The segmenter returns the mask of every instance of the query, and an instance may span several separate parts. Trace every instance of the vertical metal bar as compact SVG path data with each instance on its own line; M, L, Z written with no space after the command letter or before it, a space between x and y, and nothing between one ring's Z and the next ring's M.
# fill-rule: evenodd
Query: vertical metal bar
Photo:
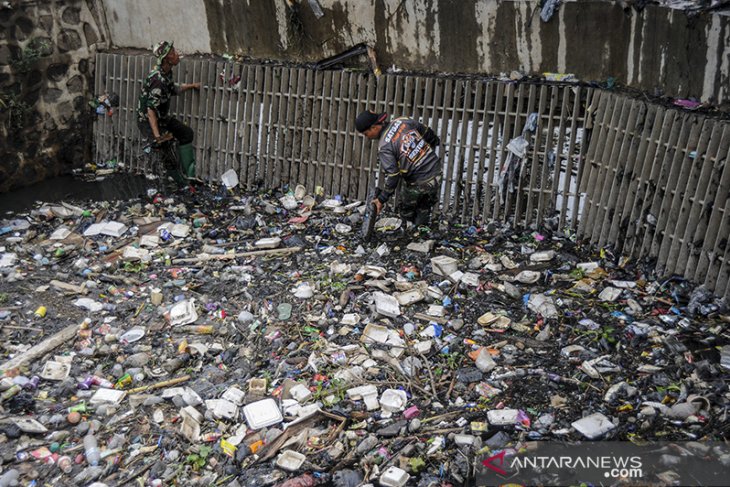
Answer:
M248 187L253 179L251 174L255 172L255 161L256 141L253 137L253 120L256 115L253 100L256 87L256 66L252 65L242 65L241 81L244 88L239 95L239 113L242 113L242 119L240 123L239 133L241 138L241 153L239 173L239 179L243 187Z
M545 144L544 155L542 163L541 177L539 189L537 196L537 222L540 223L544 217L546 205L546 197L551 194L548 185L548 180L550 172L549 163L549 156L550 152L554 152L554 129L555 113L558 103L559 88L554 85L549 87L550 95L550 102L548 112L548 119L547 130L545 136Z
M705 278L717 237L722 215L721 209L730 191L730 165L728 148L725 143L727 133L730 129L730 125L723 123L723 142L717 155L710 163L712 164L712 173L711 178L712 184L717 190L713 193L705 194L701 202L695 201L701 207L698 219L703 223L697 229L689 245L687 261L687 269L694 269L694 280L701 283Z
M726 297L725 294L729 290L728 282L730 279L730 245L727 245L728 237L730 237L729 226L730 228L730 199L726 196L726 200L723 210L723 215L722 222L718 230L718 239L713 255L715 261L708 271L704 284L714 291L716 295Z
M558 131L555 149L555 164L551 184L550 192L544 194L550 198L545 207L545 214L538 216L538 225L540 225L548 213L554 213L557 209L557 200L560 187L560 176L562 172L562 167L565 154L565 147L566 127L568 119L570 115L570 99L573 87L569 86L564 86L558 90L561 96L561 106L558 127Z
M512 120L512 112L514 101L514 84L509 84L505 95L502 130L499 142L500 165L497 167L501 170L501 166L506 162L507 146L511 138ZM504 195L496 194L493 218L506 221L507 215L502 213L502 207L508 198L508 190ZM504 198L504 202L501 200Z
M689 127L687 127L688 136L680 138L674 150L670 172L666 184L658 216L658 221L654 235L650 245L650 256L657 256L657 270L663 273L666 262L666 251L662 254L662 248L668 249L672 245L672 241L675 237L673 229L681 201L684 197L685 190L688 179L692 177L694 163L687 163L687 156L691 147L696 148L703 153L706 149L709 130L703 130L702 120L694 116L687 119Z
M414 76L403 76L402 89L401 113L410 118L415 118L415 112L413 102Z
M571 229L578 230L578 219L583 212L582 205L584 201L584 194L581 190L581 184L586 166L586 156L591 137L591 131L589 127L591 123L591 117L589 112L587 107L582 117L581 138L581 142L579 146L577 157L578 165L577 176L575 182L576 193L573 204L571 223ZM586 103L593 99L598 90L594 90L588 87L586 95Z
M600 207L603 190L603 182L606 172L606 164L610 157L616 135L616 127L619 123L623 105L623 98L608 94L606 104L603 111L604 116L599 124L600 128L598 133L594 133L594 138L597 134L596 149L594 158L591 162L591 171L586 190L590 196L586 198L585 219L585 225L583 229L583 235L592 240L595 227L598 223L597 216Z
M521 163L519 170L517 197L515 207L515 223L521 220L521 226L527 228L531 223L533 215L531 211L524 211L532 199L533 188L531 182L525 187L527 180L526 172L530 174L530 181L532 181L533 174L532 170L528 168L527 158L527 154L525 158ZM528 103L525 112L525 124L531 114L535 112L536 92L536 85L532 84L528 86ZM533 164L540 150L540 146L539 142L541 134L536 129L534 134L526 134L531 147L533 156L532 160ZM540 118L540 114L538 114L538 119Z
M331 90L334 103L330 104L327 111L328 117L327 121L330 136L332 143L328 144L328 148L332 148L327 163L333 166L333 170L332 185L334 193L342 195L349 196L343 181L344 176L347 171L348 162L345 157L345 148L347 140L351 138L353 134L349 133L346 129L348 125L347 112L349 104L343 101L345 89L348 80L346 74L342 72L336 72L333 78Z
M657 142L657 147L652 161L650 175L645 179L644 192L642 199L642 205L639 211L641 218L641 224L637 227L636 238L633 242L633 247L631 250L631 255L641 255L643 245L651 231L652 225L657 223L655 219L656 215L652 213L652 208L654 200L663 184L660 178L665 172L664 165L664 160L669 147L677 140L681 126L680 114L674 110L667 110L663 124L666 126L667 130L662 130L661 137ZM649 223L649 213L654 219L654 224Z
M94 75L95 79L94 86L94 94L96 95L100 92L102 81L103 61L105 54L97 53L95 57L94 68ZM101 132L101 123L98 116L95 116L93 120L93 132L94 138L93 142L94 152L94 161L99 161L101 152L100 148Z
M313 135L313 129L316 124L315 121L319 114L314 113L315 100L317 96L317 89L316 82L322 80L322 71L313 72L312 70L307 70L306 77L305 109L302 124L302 149L301 153L302 165L296 182L306 182L306 178L311 166L317 162L312 159L312 148L311 143ZM331 181L326 183L329 187L329 191L331 191ZM312 170L316 172L316 166ZM327 186L324 186L326 191Z
M615 214L615 208L622 179L625 172L628 156L633 140L633 131L629 129L635 125L639 106L631 100L625 99L623 105L621 119L616 130L616 137L609 164L609 170L604 181L604 189L598 213L598 223L594 228L594 234L597 238L598 246L602 247L606 245L610 228Z
M354 139L353 154L357 168L357 177L356 182L358 198L364 198L368 191L369 179L369 175L367 169L373 162L369 160L370 152L370 148L371 142L360 134ZM357 87L351 91L350 96L356 100L358 114L363 111L375 106L372 99L375 89L374 82L360 74L357 79ZM364 100L362 97L363 93L365 96Z
M278 67L271 67L268 74L269 86L267 93L268 97L268 104L267 108L269 115L266 131L266 146L265 156L267 169L264 175L264 184L266 188L277 188L276 178L278 162L276 151L276 145L278 138L279 108L281 85L281 69Z
M287 68L285 71L287 75L288 83L288 89L285 91L286 95L285 101L281 104L286 107L286 114L284 120L282 143L281 162L282 160L281 183L282 187L290 183L290 173L292 162L292 145L294 138L294 127L297 103L296 93L299 79L298 72L295 68Z
M577 138L578 123L581 113L582 100L585 91L582 86L575 87L575 94L573 104L573 109L571 117L570 132L566 157L566 165L564 182L562 190L563 195L559 212L559 230L565 228L568 218L568 205L571 197L578 198L577 183L575 186L575 193L573 193L573 173L575 162L575 146ZM577 217L573 212L570 216L572 222Z
M309 127L308 122L311 118L311 111L309 105L309 94L311 90L312 82L311 70L300 69L300 91L298 91L298 114L296 118L296 132L294 147L293 163L292 170L290 174L290 187L300 183L300 176L302 173L306 174L306 167L309 161L305 161L306 155L306 141Z
M465 183L462 191L463 199L461 218L462 222L473 223L476 215L478 204L478 196L479 180L475 172L474 166L477 150L478 119L480 118L478 112L483 103L484 85L479 80L469 82L469 91L474 93L474 101L473 105L468 107L468 114L465 107L465 123L468 127L469 140L463 142L465 149L465 155L467 162Z
M481 222L484 223L484 215L481 203L488 184L486 181L487 176L486 172L487 155L486 148L490 138L490 133L488 115L489 109L493 101L495 82L480 82L479 84L486 93L475 111L474 126L474 132L477 136L478 142L478 148L476 152L477 168L475 178L476 191L473 203L472 218L475 222L481 214Z
M700 254L695 277L713 290L716 286L721 267L727 267L728 258L725 252L730 248L727 244L730 233L730 154L727 154L723 160L723 173L718 191L715 198L708 226L708 230L703 242L703 248Z
M504 83L495 81L496 85L496 91L491 128L491 132L489 146L490 146L486 172L483 208L483 219L486 224L487 218L496 219L497 211L497 201L500 197L498 191L494 186L495 176L499 171L500 163L496 155L496 150L501 129L501 121L500 114L504 101ZM494 203L492 203L492 192L494 188Z
M232 63L222 65L225 72L221 84L222 90L225 95L225 100L224 104L221 108L221 115L224 120L221 132L221 140L219 144L221 151L221 174L232 168L235 169L235 151L236 139L235 134L238 123L236 116L238 104L238 92L232 88L228 81L234 76L237 67Z
M643 132L649 135L644 150L637 155L637 174L635 178L634 189L630 197L632 204L628 207L630 211L622 252L626 255L631 255L635 243L637 239L644 216L642 212L643 203L647 190L647 183L650 176L657 152L659 141L663 137L662 132L670 127L665 128L664 123L667 114L663 108L656 106L648 129Z
M227 109L230 96L226 86L225 80L218 79L218 84L215 109L216 120L214 126L214 153L216 154L214 179L218 179L225 169L225 157L224 136L229 122L227 118ZM220 74L225 68L225 63L220 62L216 66L216 72Z
M259 156L262 142L260 136L263 119L263 110L262 99L264 88L264 66L258 65L255 69L255 85L252 102L252 128L251 132L252 156L248 173L247 182L247 186L251 188L256 186L259 162Z
M625 220L630 212L630 206L628 206L629 193L635 179L634 174L636 170L639 156L646 147L646 138L642 132L647 123L647 105L644 101L634 100L632 109L636 112L633 123L628 126L626 137L630 139L628 154L620 157L620 164L625 160L625 167L617 177L620 181L616 191L615 208L608 231L607 241L613 244L617 254L622 251L624 238L619 236L619 231L622 227L625 233Z
M339 194L339 185L333 178L334 166L341 164L342 160L337 158L334 147L338 142L340 137L336 132L338 125L332 122L333 118L332 113L333 107L340 105L339 81L341 77L341 72L327 71L317 77L315 91L320 99L319 105L315 105L316 116L318 120L319 130L316 141L313 142L315 150L313 160L317 162L312 175L307 184L310 189L316 184L322 185L328 194Z
M505 222L511 215L514 226L520 226L520 216L513 212L512 207L517 205L517 201L520 197L520 178L523 176L522 161L520 161L516 171L516 179L514 183L514 191L510 193L508 190L504 210L504 216ZM523 116L523 105L525 84L520 84L517 89L516 100L517 98L515 109L513 113L512 133L511 136L503 140L503 148L511 140L520 136L524 125L522 120Z
M445 118L450 111L451 117L447 124L447 128L442 126L442 131L447 135L440 140L444 141L448 140L448 150L444 159L445 173L442 184L445 188L444 194L442 200L442 214L447 217L451 217L450 210L451 202L454 197L452 193L452 188L454 177L454 173L457 169L458 164L457 160L456 139L455 135L458 131L457 116L457 103L461 98L463 87L461 83L457 82L455 83L451 80L447 80L447 90L448 96L444 105ZM451 88L456 84L455 89Z
M656 252L653 244L654 236L658 233L660 236L664 229L665 220L665 215L662 209L666 204L667 200L671 197L671 191L676 183L676 172L678 171L677 148L679 144L684 145L690 133L693 123L693 119L686 115L682 117L680 129L676 135L667 142L661 169L653 197L650 212L657 220L656 225L651 225L645 234L640 252L640 255L648 255L647 252L651 252L650 256L656 256Z
M275 128L275 134L276 144L274 156L276 161L273 186L274 188L278 188L282 186L285 172L285 153L286 149L285 142L287 131L290 86L290 69L286 68L276 67L279 79L279 89L277 93L277 98L279 107L277 121Z
M357 171L356 164L360 162L352 159L355 137L360 137L355 132L354 125L354 121L357 115L357 102L352 97L356 75L351 72L345 72L342 76L340 91L340 99L338 108L342 110L341 114L344 118L338 128L344 130L342 137L343 142L341 156L336 154L335 157L341 157L343 170L340 179L340 183L342 194L346 194L352 200L356 200L357 185L353 185L353 176Z
M687 183L682 199L674 230L674 240L666 258L666 269L676 273L688 274L691 280L694 276L694 268L689 269L685 267L687 260L687 254L692 243L690 239L701 227L704 232L704 220L699 216L705 199L714 194L718 185L710 179L713 172L714 162L721 151L726 150L729 142L724 125L705 118L704 123L707 129L712 130L708 140L705 144L701 142L694 151L688 146L689 152L685 154L685 160L690 159L693 163L693 171Z
M258 158L256 183L267 185L272 172L271 167L272 162L269 156L269 148L273 141L271 137L272 100L273 68L269 66L262 66L263 86L260 97L261 113L261 119L259 127L259 135L260 139L258 149Z

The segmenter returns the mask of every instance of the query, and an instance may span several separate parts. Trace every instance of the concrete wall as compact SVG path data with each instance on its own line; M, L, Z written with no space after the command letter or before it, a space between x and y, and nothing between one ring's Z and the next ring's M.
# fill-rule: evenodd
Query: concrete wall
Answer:
M97 10L93 1L78 0L56 1L5 1L0 7L0 192L19 186L29 184L57 174L66 173L88 161L92 116L87 105L93 85L93 54L97 44L105 42L102 13Z
M118 47L148 48L160 38L170 38L186 52L228 53L259 58L270 58L295 61L315 61L362 42L373 45L383 66L419 71L438 71L495 74L517 70L529 74L548 72L573 73L585 81L604 81L610 76L620 83L654 93L678 97L695 97L719 105L728 105L730 18L708 13L691 16L682 11L651 5L640 11L630 8L624 9L618 2L590 0L564 2L548 23L539 20L539 1L479 0L318 0L325 15L317 20L307 0L192 0L185 2L185 8L177 8L182 3L165 0L104 0L113 42Z

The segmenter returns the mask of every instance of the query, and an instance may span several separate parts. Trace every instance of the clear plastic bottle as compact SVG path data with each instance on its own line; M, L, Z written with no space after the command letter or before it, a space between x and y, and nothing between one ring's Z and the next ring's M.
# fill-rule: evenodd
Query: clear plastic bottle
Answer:
M11 469L4 473L0 477L0 487L14 487L19 485L19 471L15 469Z
M83 442L85 450L85 454L87 462L92 466L97 466L100 461L100 454L96 437L92 434L87 434L84 438Z

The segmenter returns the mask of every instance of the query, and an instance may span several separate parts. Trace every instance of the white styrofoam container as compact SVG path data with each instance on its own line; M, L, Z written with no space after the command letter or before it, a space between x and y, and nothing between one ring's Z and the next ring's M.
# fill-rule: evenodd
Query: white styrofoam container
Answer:
M290 395L296 400L300 403L306 402L310 398L312 397L312 393L306 385L299 383L292 387L289 391Z
M113 389L100 388L96 392L90 399L89 403L93 405L108 404L112 404L116 405L120 404L126 395L126 391L124 391Z
M238 407L233 402L223 399L213 399L205 401L206 406L212 413L215 418L221 418L234 419L238 414Z
M374 293L375 301L375 309L377 313L388 317L395 318L401 314L400 307L397 299L390 295L379 292Z
M282 422L283 418L282 414L274 399L269 398L254 402L244 407L244 415L250 428L256 430Z
M298 470L302 465L306 459L305 455L295 451L291 450L285 450L278 456L276 462L276 466L284 470L292 472Z
M198 315L195 306L195 299L180 301L170 308L170 321L173 326L184 325L192 323L198 319Z
M449 276L458 270L458 261L451 257L442 255L431 258L431 262L432 268L434 274L445 276Z
M379 479L380 485L384 487L401 487L405 485L409 480L410 476L407 472L395 466L391 466L383 473Z
M245 393L240 389L235 386L232 386L224 392L224 394L220 397L233 403L238 406L240 406L243 404L245 397Z
M487 412L487 418L488 422L492 425L499 426L503 426L514 425L517 421L519 413L518 409L503 409L499 410L491 410Z

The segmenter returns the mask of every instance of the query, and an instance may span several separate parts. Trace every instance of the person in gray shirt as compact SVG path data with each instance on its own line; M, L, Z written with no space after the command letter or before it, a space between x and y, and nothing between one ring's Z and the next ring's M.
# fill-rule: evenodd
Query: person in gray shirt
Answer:
M411 222L416 226L429 226L432 208L439 202L439 194L441 171L441 162L435 148L440 144L440 140L431 129L415 120L403 117L390 121L387 113L377 113L370 111L364 111L357 116L355 123L357 131L372 140L379 140L378 153L379 162L385 176L384 187L372 202L375 206L377 214L381 212L384 205L393 194L402 180L400 204L399 212L402 218Z

